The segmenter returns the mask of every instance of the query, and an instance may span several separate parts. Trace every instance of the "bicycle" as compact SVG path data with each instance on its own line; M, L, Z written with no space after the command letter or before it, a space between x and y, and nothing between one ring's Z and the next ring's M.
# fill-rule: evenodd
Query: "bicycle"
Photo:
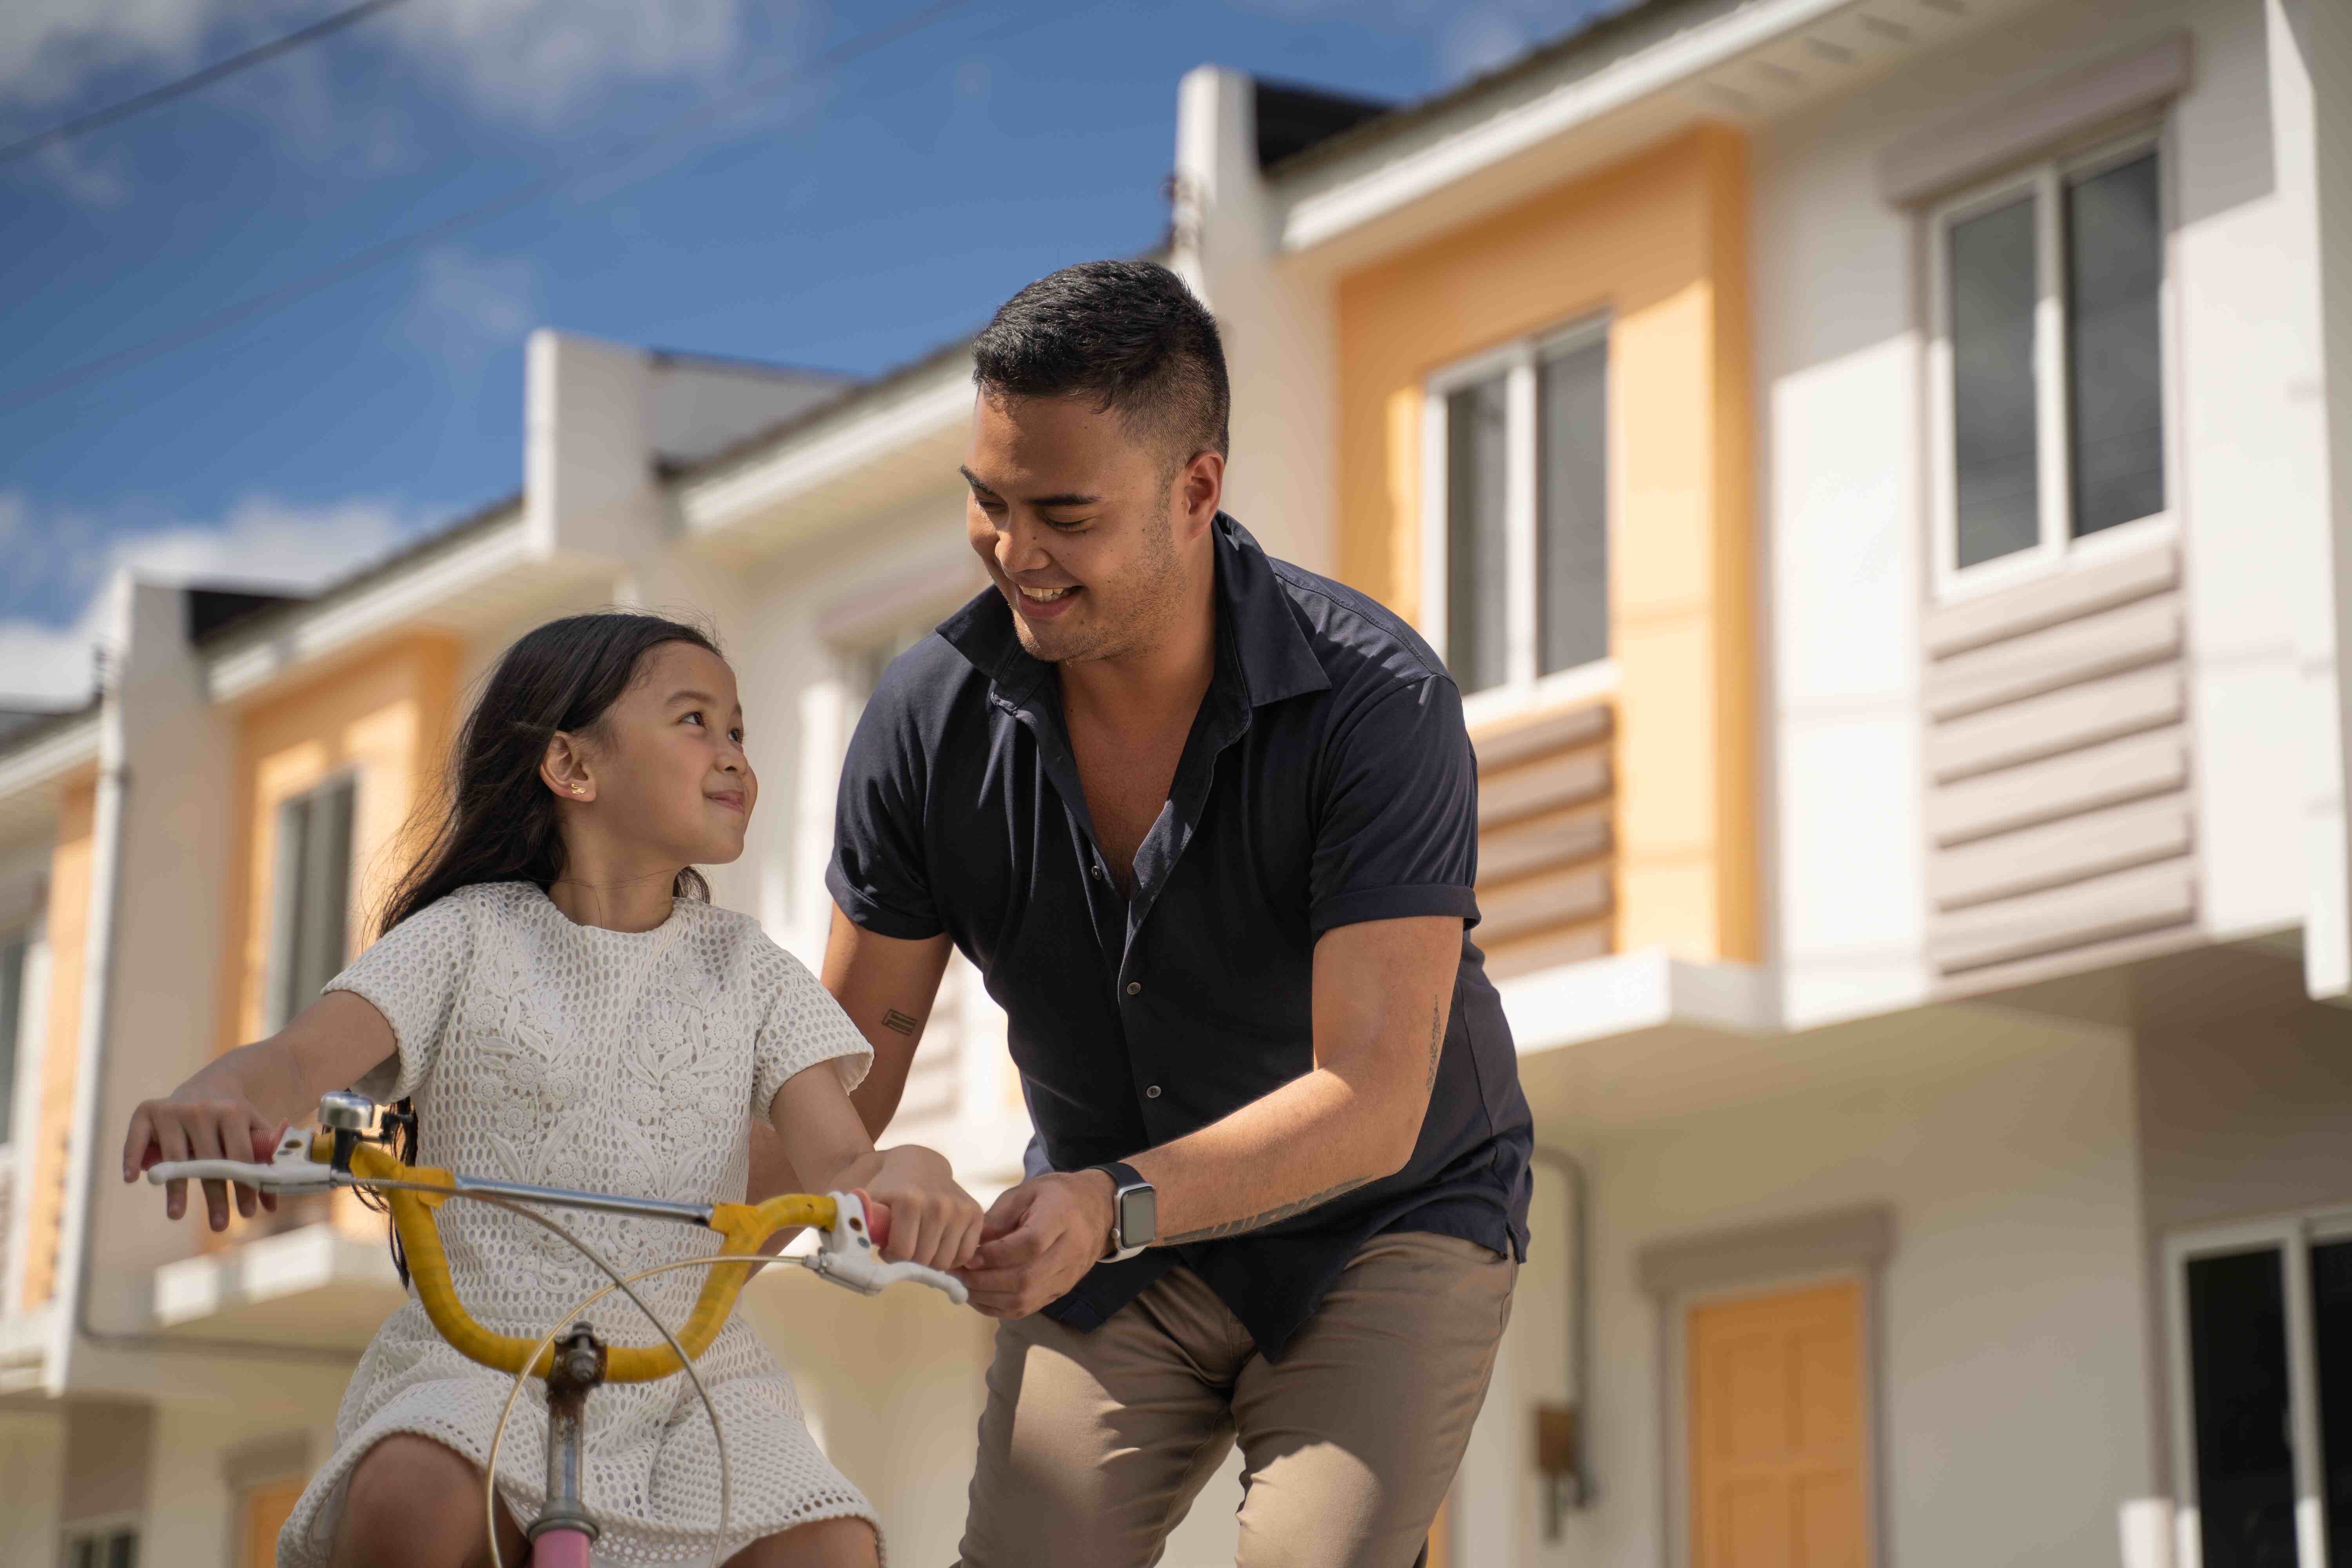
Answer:
M526 1377L538 1376L548 1384L547 1487L541 1510L525 1530L535 1568L586 1568L600 1528L579 1497L587 1395L603 1384L649 1382L683 1371L712 1420L719 1458L720 1501L717 1542L723 1546L731 1524L731 1479L723 1431L694 1363L722 1329L751 1272L774 1263L792 1263L867 1297L900 1281L922 1282L963 1305L966 1288L951 1276L911 1262L885 1262L858 1194L781 1194L760 1204L694 1204L512 1183L403 1163L377 1143L390 1143L390 1129L371 1135L378 1108L362 1094L336 1090L321 1097L317 1134L289 1129L268 1163L211 1159L161 1163L146 1171L150 1184L216 1178L284 1194L362 1187L384 1194L419 1300L436 1331L465 1357L514 1379L485 1464L485 1520L493 1563L503 1565L498 1544L495 1474L506 1426ZM536 1342L489 1330L474 1320L456 1293L433 1214L452 1197L488 1203L544 1226L588 1258L612 1282L567 1310ZM628 1276L531 1205L603 1212L698 1225L724 1238L715 1254L653 1266ZM683 1328L672 1331L632 1289L637 1280L688 1267L710 1269ZM609 1346L578 1316L616 1289L636 1305L662 1337L660 1345ZM813 1226L822 1237L814 1253L772 1257L760 1249L777 1230Z

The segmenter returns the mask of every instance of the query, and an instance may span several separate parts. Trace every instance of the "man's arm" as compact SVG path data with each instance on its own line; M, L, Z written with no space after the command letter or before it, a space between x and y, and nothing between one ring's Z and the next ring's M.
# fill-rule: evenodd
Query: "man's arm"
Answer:
M851 1096L871 1137L878 1138L895 1115L917 1047L936 999L952 943L946 934L911 941L884 936L860 927L835 908L820 979L876 1051L868 1074Z
M896 1112L915 1050L934 1002L952 943L945 934L914 942L884 937L858 927L835 908L819 978L876 1051L867 1077L850 1096L870 1139L878 1140ZM751 1120L748 1194L753 1201L803 1188L782 1141L763 1120Z
M1212 1239L1271 1225L1396 1171L1410 1158L1427 1111L1460 958L1463 921L1446 915L1369 921L1332 929L1317 944L1313 968L1314 1066L1309 1072L1205 1128L1132 1157L1129 1163L1156 1188L1160 1246ZM1102 1172L1042 1175L1007 1193L990 1212L990 1239L964 1276L977 1308L998 1318L1024 1316L1066 1292L1101 1255L1112 1223L1112 1183Z

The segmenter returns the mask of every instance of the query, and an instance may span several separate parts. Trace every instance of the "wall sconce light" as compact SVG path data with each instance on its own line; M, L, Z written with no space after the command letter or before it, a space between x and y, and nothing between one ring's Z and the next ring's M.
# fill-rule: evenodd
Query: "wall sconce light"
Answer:
M1536 1408L1536 1453L1538 1468L1546 1483L1545 1540L1557 1542L1561 1536L1566 1514L1585 1505L1580 1409L1574 1404L1543 1404Z

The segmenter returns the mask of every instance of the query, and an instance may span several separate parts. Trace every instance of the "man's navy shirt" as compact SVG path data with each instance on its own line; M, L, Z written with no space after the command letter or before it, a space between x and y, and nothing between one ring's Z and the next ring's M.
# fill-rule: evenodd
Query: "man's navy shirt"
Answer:
M1277 1089L1312 1069L1311 975L1316 940L1338 925L1402 917L1453 916L1465 923L1447 1032L1419 1141L1402 1169L1273 1226L1098 1266L1045 1311L1076 1329L1095 1328L1181 1260L1213 1289L1269 1356L1276 1355L1366 1239L1388 1230L1444 1233L1524 1258L1532 1132L1506 1017L1467 928L1475 922L1476 773L1456 687L1429 647L1374 600L1265 555L1241 525L1222 514L1215 524L1216 665L1161 811L1136 854L1128 898L1106 872L1066 736L1056 668L1028 656L995 589L977 596L889 667L856 730L841 782L829 890L851 921L881 935L917 941L947 931L1009 1016L1009 1039L1034 1128L1030 1172L1077 1170L1173 1141Z

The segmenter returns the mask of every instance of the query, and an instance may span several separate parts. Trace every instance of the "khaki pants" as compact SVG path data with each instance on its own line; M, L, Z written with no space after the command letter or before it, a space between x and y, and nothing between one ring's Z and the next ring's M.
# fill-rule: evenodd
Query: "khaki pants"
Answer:
M1277 1363L1258 1355L1247 1331L1194 1273L1178 1267L1092 1333L1074 1331L1039 1314L999 1325L961 1554L963 1568L1146 1568L1237 1439L1244 1453L1239 1568L1411 1568L1450 1484L1484 1396L1509 1310L1517 1264L1475 1243L1425 1233L1376 1236L1356 1256Z

